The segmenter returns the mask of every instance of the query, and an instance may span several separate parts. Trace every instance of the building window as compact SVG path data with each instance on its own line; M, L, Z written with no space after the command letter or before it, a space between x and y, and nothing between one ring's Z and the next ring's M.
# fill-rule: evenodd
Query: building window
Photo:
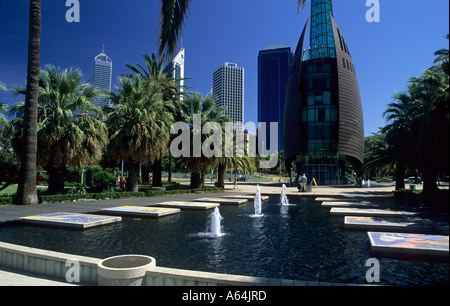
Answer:
M343 52L344 50L342 40L340 31L341 30L337 29L340 43L340 47Z
M324 91L323 94L323 104L327 105L331 104L331 92L329 91Z

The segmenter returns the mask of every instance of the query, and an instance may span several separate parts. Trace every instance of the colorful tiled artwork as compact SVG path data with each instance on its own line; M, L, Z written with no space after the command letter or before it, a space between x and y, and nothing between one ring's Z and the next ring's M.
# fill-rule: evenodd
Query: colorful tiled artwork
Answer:
M131 206L121 206L117 207L102 209L105 211L116 214L138 216L158 217L162 216L177 213L181 210L174 208L151 207Z
M445 251L448 253L449 249L449 236L416 234L396 233L368 232L371 243L372 246L379 247L401 248L412 249L427 249Z
M235 205L237 205L243 204L249 201L246 199L233 199L227 198L229 199L223 198L198 198L200 199L196 199L193 201L200 202L208 202L219 203L224 205L228 204Z
M344 220L344 226L350 228L358 228L365 229L369 228L374 229L387 229L392 230L397 229L400 231L415 231L419 230L426 231L430 231L434 229L433 223L429 222L419 219L393 219L378 217L370 217L350 216L346 216Z
M40 215L23 217L22 220L29 223L33 223L47 225L53 225L57 226L66 227L77 228L82 229L95 226L121 221L120 217L105 216L99 215L83 214L75 213L58 212L54 213L51 213Z
M338 198L322 197L319 197L315 198L315 201L321 202L328 201L328 202L333 201L352 201L352 200L344 198Z
M323 207L366 207L366 208L375 206L373 204L366 202L351 202L345 201L347 202L341 201L325 201L320 205Z
M402 217L403 215L401 212L389 210L375 209L356 208L338 207L335 207L331 208L330 213L336 215L349 215L376 216L383 216L398 217Z
M156 206L166 207L173 208L188 209L201 210L212 209L221 205L218 203L214 203L208 202L210 203L202 202L172 201L166 201L168 202L157 203Z
M226 198L241 199L253 200L251 201L253 201L255 197L254 195L227 195L222 197ZM262 196L261 194L261 200L264 201L269 199L269 196Z

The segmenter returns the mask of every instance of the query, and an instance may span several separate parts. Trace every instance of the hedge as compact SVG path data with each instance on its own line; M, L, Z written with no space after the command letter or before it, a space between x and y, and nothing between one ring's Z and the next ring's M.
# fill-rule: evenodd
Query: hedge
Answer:
M114 192L104 192L102 193L96 193L76 194L54 195L44 195L38 196L39 203L46 202L60 202L77 200L84 199L93 199L97 200L112 199L116 199L134 197L145 197L145 192L122 192L118 193Z
M93 199L98 200L113 199L117 199L133 197L150 197L166 195L186 194L197 193L207 193L222 192L223 188L212 186L206 186L198 189L193 189L155 190L148 190L144 192L107 192L97 193L75 194L53 195L38 195L39 203L46 202L54 203L59 202L71 201L83 199ZM12 196L0 196L0 204L11 204L13 199Z
M11 204L12 202L12 197L8 196L9 197L3 196L1 197L0 198L0 205L5 204Z

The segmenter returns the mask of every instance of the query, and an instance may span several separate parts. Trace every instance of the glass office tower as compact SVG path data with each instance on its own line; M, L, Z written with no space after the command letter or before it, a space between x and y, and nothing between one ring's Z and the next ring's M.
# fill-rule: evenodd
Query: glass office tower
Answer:
M260 50L258 58L258 122L265 122L268 128L270 122L278 122L279 131L278 140L278 152L283 149L282 135L284 107L287 86L292 56L291 48L283 45L268 46L265 50ZM270 149L270 134L267 132L266 141L266 147Z
M231 119L232 122L236 124L233 128L237 131L242 131L242 126L244 122L244 68L237 65L237 64L226 62L215 70L213 73L213 83L212 94L216 99L216 106L226 106L227 108L224 114Z
M362 109L359 88L353 63L350 53L343 37L333 18L332 0L311 0L311 15L302 32L293 61L286 97L284 119L284 143L286 162L286 166L289 170L294 162L297 167L297 175L305 173L310 179L314 178L318 184L325 185L347 184L349 178L348 174L353 170L358 171L363 161L364 142L363 121ZM303 51L304 37L310 20L310 48Z
M101 93L105 94L111 91L112 67L112 61L104 52L104 46L102 52L94 58L94 66L93 85L99 89ZM99 107L107 106L111 106L111 102L106 98L102 97L94 98L94 104Z

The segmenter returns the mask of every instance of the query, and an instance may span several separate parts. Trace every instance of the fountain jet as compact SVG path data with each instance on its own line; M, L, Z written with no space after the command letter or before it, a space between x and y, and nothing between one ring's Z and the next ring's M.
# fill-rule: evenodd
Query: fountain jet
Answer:
M285 184L282 185L281 198L281 205L289 205L289 203L286 193L286 188Z
M263 216L261 210L262 212L262 205L261 198L261 194L259 185L257 185L257 191L255 195L254 202L254 204L255 212L253 216L255 217L259 217Z

